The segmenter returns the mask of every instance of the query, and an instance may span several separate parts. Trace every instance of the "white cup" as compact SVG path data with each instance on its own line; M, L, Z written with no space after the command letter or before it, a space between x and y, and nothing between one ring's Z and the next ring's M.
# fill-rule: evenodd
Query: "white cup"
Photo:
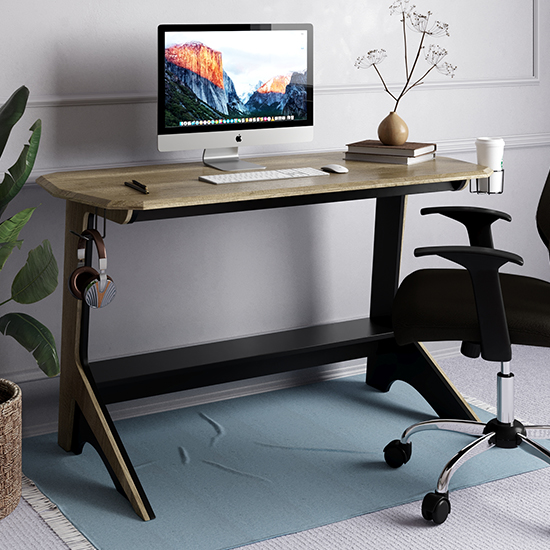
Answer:
M503 139L499 138L480 137L476 139L475 143L477 151L477 160L478 164L488 167L495 171L503 171L503 163L504 147L505 143Z

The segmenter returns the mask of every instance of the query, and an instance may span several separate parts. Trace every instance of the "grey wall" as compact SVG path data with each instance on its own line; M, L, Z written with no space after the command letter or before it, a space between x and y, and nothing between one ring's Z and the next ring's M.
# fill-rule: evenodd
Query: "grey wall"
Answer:
M374 72L354 69L354 58L372 48L385 48L389 56L380 67L391 87L402 82L402 37L397 15L389 16L388 0L350 1L340 5L328 0L280 1L273 7L259 7L258 2L244 1L232 5L216 0L188 10L184 1L166 0L162 3L100 0L33 0L4 7L2 42L0 99L5 100L21 83L31 88L30 104L3 157L4 170L28 137L28 127L39 117L44 126L39 158L30 181L10 208L11 213L31 205L40 205L25 232L25 250L13 255L1 276L2 297L9 292L9 285L30 249L49 237L61 265L64 233L64 204L32 183L38 175L67 170L198 160L200 151L163 155L156 150L155 117L156 83L156 25L171 22L311 21L315 28L316 135L312 143L241 150L244 156L343 150L347 142L375 137L377 125L394 105L383 91ZM93 312L90 357L102 358L367 315L373 202L349 203L138 224L129 228L108 224L109 272L118 285L117 299L108 309ZM465 193L410 197L406 224L403 274L435 260L414 260L411 250L418 245L466 240L456 227L437 219L420 219L418 211L423 205L464 203L489 206L511 212L514 225L500 224L496 245L522 254L527 262L522 272L548 278L548 258L536 235L533 214L540 189L550 165L549 45L550 4L536 0L440 0L436 2L417 0L417 7L450 25L451 36L434 40L449 50L448 61L459 66L453 80L436 73L403 100L398 112L409 124L411 141L436 141L440 154L475 162L474 138L483 135L505 138L506 192L501 196L484 197ZM57 382L45 380L29 358L11 339L1 338L0 374L28 387L27 416L35 424L45 423L42 408ZM43 302L24 308L50 327L60 342L62 281L55 293Z

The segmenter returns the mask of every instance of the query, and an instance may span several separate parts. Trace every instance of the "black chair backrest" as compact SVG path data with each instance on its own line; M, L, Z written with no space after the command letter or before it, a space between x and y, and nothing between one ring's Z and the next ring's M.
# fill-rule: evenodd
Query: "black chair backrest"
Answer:
M536 222L538 231L541 238L550 253L550 174L549 172L538 204L536 215Z

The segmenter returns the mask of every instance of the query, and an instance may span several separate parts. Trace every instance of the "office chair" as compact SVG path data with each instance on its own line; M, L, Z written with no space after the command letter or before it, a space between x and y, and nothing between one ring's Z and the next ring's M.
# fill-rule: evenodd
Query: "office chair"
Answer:
M390 467L398 468L410 460L412 449L410 439L416 433L426 430L446 430L470 435L477 438L457 453L445 466L438 480L436 490L423 498L421 515L437 524L443 523L451 511L448 488L452 476L467 460L494 447L509 448L518 447L550 464L550 452L531 439L550 439L550 426L526 426L514 418L513 374L510 370L511 344L517 344L550 347L550 283L527 276L499 273L499 269L508 262L523 265L521 256L493 248L492 225L497 220L512 221L507 213L474 207L437 207L422 209L422 215L437 213L462 223L468 232L470 246L430 247L415 249L415 256L437 255L460 265L463 269L422 269L412 273L403 280L395 296L392 317L395 339L399 345L430 341L462 341L461 352L466 356L501 363L497 377L497 416L486 424L475 421L436 419L418 423L406 429L400 438L389 443L384 450L384 459ZM540 198L536 214L536 223L539 235L548 249L550 241L550 172Z

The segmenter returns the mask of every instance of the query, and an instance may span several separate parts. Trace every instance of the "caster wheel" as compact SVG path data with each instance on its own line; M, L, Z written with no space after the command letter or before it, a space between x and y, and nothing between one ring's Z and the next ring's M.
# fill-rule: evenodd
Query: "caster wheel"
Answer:
M448 498L448 493L444 494L438 493L428 493L424 498L422 504L422 516L428 521L432 521L436 524L440 524L444 522L449 514L451 509L450 502Z
M403 444L400 440L392 440L384 449L384 459L389 466L393 468L397 468L408 462L410 460L412 452L412 444L410 443Z

